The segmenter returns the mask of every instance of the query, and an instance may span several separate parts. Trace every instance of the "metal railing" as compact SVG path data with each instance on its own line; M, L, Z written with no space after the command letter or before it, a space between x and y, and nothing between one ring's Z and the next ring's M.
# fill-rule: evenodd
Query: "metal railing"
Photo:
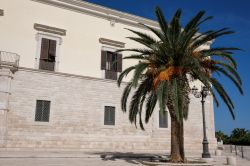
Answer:
M10 52L0 51L0 67L4 67L11 68L9 69L13 72L17 71L19 66L19 62L20 56L18 54Z
M39 69L45 70L54 71L55 67L55 62L52 62L44 60L40 60L39 65Z
M235 154L236 156L240 156L240 157L245 159L250 160L250 146L233 145L222 145L224 146L224 150L231 153Z

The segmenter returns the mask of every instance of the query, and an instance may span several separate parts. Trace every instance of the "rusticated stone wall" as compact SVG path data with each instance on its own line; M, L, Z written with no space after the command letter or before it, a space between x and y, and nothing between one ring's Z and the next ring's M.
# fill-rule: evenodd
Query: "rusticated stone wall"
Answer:
M151 120L146 126L146 130L143 131L131 124L128 119L128 114L123 113L120 108L120 101L121 95L125 82L120 89L116 86L116 81L86 77L81 76L50 72L43 72L38 70L21 68L16 72L12 81L12 91L9 102L10 104L10 109L7 116L7 141L6 146L1 149L14 150L27 150L84 151L93 152L97 151L136 152L170 152L170 118L168 125L169 127L165 129L159 128L158 110L155 110ZM202 116L200 100L190 96L192 101L190 107L189 119L185 123L185 141L186 151L188 155L201 154L202 146ZM35 116L36 100L51 100L50 118L49 123L43 122L35 122ZM208 96L206 104L207 130L210 143L211 154L216 146L214 134L214 123L212 101ZM104 106L115 106L115 126L104 126Z

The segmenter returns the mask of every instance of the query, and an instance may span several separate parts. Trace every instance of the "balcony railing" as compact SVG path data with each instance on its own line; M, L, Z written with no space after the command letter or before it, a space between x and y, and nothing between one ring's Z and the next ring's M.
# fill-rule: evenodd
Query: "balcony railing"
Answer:
M44 60L40 60L39 67L39 69L45 70L54 71L55 66L55 62L52 62Z
M4 67L9 68L11 68L9 69L13 72L17 71L19 66L19 62L20 56L18 54L9 52L1 51L0 52L0 68Z

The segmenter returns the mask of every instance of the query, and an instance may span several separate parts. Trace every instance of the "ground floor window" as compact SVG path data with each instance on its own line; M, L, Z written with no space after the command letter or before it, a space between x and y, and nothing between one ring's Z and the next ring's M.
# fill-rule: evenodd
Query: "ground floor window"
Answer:
M105 106L104 112L105 110L104 115L104 125L115 125L115 107L109 106Z
M36 103L35 121L44 122L49 122L50 110L50 106L51 102L49 101L41 100L37 100Z
M168 112L166 111L159 111L159 127L162 128L168 128Z

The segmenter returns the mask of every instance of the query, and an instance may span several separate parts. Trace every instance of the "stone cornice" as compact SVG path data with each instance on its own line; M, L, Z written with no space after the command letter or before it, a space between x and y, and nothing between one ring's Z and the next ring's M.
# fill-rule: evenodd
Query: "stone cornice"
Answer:
M121 48L124 48L125 47L125 43L117 41L116 41L109 39L104 38L100 38L99 41L100 43L113 46Z
M50 33L57 34L63 36L67 35L66 34L66 30L54 27L49 26L36 23L34 25L34 29L36 29L36 30Z
M91 3L81 0L30 0L33 1L38 2L65 9L81 13L83 13L108 20L112 22L112 24L117 22L145 29L146 28L138 23L141 23L147 25L154 28L159 28L159 26L157 22L149 19L130 14L116 10L105 7ZM205 45L209 46L215 41L211 41Z
M106 79L93 77L80 75L75 74L71 74L67 73L59 72L44 70L37 69L24 67L19 67L19 70L17 71L23 71L37 73L52 75L57 76L68 77L81 79L97 81L110 83L117 84L117 80ZM127 82L122 82L122 84L127 84Z
M152 27L158 28L159 27L157 22L152 20L141 17L134 15L122 12L105 7L87 2L80 0L32 0L30 1L34 1L58 7L77 12L83 13L101 18L105 19L110 21L117 22L142 28L144 26L142 26L137 23L141 23Z

